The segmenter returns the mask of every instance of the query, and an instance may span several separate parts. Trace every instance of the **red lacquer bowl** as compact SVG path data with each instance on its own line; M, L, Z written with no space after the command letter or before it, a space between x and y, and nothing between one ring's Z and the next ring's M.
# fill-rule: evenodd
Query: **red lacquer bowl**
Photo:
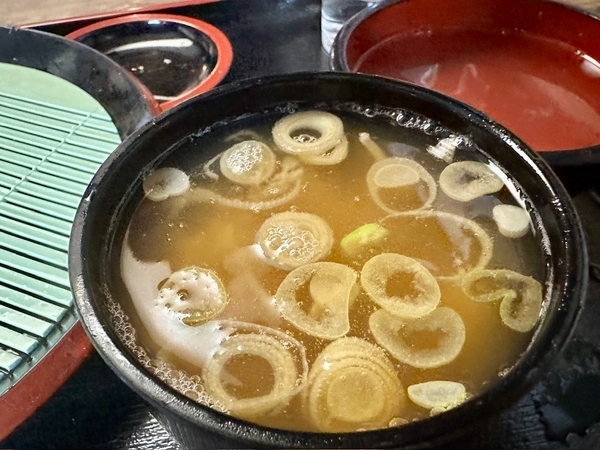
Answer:
M600 22L596 17L565 5L542 0L386 0L374 8L363 11L344 26L333 45L331 66L337 70L375 74L411 82L451 96L484 112L519 136L553 165L569 165L600 162Z
M160 14L134 14L97 22L68 34L67 38L76 40L103 53L127 69L151 91L163 111L168 109L194 96L212 89L225 77L232 63L233 53L231 44L227 36L217 28L205 22L184 16Z

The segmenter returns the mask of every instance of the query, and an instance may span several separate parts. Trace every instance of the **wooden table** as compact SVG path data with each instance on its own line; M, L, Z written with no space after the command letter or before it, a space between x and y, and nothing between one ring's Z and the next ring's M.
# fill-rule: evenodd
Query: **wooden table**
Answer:
M79 0L23 0L19 1L3 0L0 3L0 25L9 26L15 26L32 23L46 22L90 15L104 14L116 11L134 11L138 9L158 4L171 3L173 0L103 0L99 1Z

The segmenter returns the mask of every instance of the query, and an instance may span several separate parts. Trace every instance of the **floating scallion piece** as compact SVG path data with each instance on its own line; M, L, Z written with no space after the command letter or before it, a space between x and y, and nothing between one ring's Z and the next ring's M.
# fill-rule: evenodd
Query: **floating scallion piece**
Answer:
M437 183L425 168L418 163L408 158L384 158L373 164L367 173L367 187L375 203L382 209L391 213L425 209L431 206L437 194Z
M358 275L353 269L341 264L330 262L319 262L299 267L290 272L283 281L276 292L275 301L283 317L297 328L309 335L324 339L334 339L342 337L350 330L349 307L358 294L358 289L356 281ZM299 293L305 291L305 296Z
M541 284L533 278L514 271L505 269L491 270L479 269L467 273L462 280L462 288L469 298L478 302L489 302L500 301L500 315L503 323L510 328L519 332L527 332L533 329L539 318L543 298Z
M348 234L341 240L340 245L343 254L348 257L355 257L365 250L381 245L390 231L376 223L369 223L362 225Z
M449 165L444 169L440 175L439 180L440 187L447 196L455 200L463 202L467 202L484 195L494 193L500 191L505 184L485 163L474 161L459 161Z
M188 175L179 169L170 167L165 167L152 171L149 175L144 178L142 185L146 198L156 202L166 200L167 198L180 195L186 192L190 187L190 181Z
M165 307L178 316L183 323L192 326L203 323L216 317L224 310L228 302L228 296L221 280L214 271L198 267L187 267L171 274L161 287L157 300L157 304Z
M359 140L363 145L369 152L376 161L388 158L387 154L371 137L369 133L365 132L361 132L359 135Z
M344 128L341 119L333 114L323 111L306 111L292 114L284 117L276 122L272 131L273 139L278 148L284 152L296 155L303 154L318 155L322 155L331 150L341 142L344 135Z
M431 410L433 414L447 410L460 404L466 400L466 391L465 386L461 383L451 381L435 380L412 385L407 388L407 393L410 400L419 406Z
M285 212L276 214L268 218L259 229L256 236L256 241L261 247L268 262L274 266L286 270L291 270L306 264L316 262L329 255L334 243L333 231L323 219L313 214L300 212Z
M364 264L361 274L361 283L364 290L373 301L392 314L404 318L417 318L428 315L438 306L441 296L440 288L435 278L424 266L414 259L399 254L389 253L383 253L372 258Z
M245 194L241 194L236 198L227 197L215 190L203 188L192 188L186 198L189 202L215 203L226 207L245 210L261 211L276 208L289 202L301 192L303 171L296 158L292 157L287 157L277 162L275 172L266 183L255 186L248 186ZM218 176L213 179L218 180Z
M494 207L492 211L492 216L498 227L499 232L504 236L512 239L516 239L525 236L531 227L530 218L526 210L519 206L502 204Z
M378 344L384 348L395 358L401 362L420 369L429 369L443 366L453 361L460 353L465 342L466 334L464 322L458 313L447 307L439 307L428 315L417 319L409 320L402 319L382 309L372 314L369 321L370 330Z
M286 406L289 402L304 386L308 371L304 348L301 343L284 333L267 327L250 324L222 321L225 327L237 326L237 330L221 341L202 371L202 377L207 393L225 406L230 413L236 416L252 420ZM261 365L272 380L268 389L256 389L257 385L264 384L262 371L247 371L246 366L252 363Z
M326 166L335 165L344 161L348 155L348 149L349 145L346 137L342 136L341 141L329 151L323 154L317 155L303 153L298 156L301 161L307 164Z
M220 169L224 176L235 183L243 185L257 185L262 183L269 179L275 170L276 158L271 149L264 143L254 140L247 140L234 145L227 150L221 155L220 162Z
M314 362L308 377L308 385L304 393L304 404L308 414L315 426L323 432L345 432L359 429L375 429L388 427L393 420L397 418L405 398L402 386L398 378L394 367L380 348L364 340L354 337L338 339L326 347Z

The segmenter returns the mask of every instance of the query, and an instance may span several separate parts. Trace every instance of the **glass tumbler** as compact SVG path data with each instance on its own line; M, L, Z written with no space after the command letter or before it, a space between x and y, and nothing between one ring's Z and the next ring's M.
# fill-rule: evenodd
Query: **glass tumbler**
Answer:
M324 50L329 53L335 37L346 21L366 7L371 6L382 0L322 0L321 13L321 41Z

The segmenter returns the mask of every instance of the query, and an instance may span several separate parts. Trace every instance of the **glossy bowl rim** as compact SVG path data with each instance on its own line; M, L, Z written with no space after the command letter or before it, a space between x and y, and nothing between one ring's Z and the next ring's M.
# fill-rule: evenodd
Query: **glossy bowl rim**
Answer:
M148 402L187 425L233 440L240 439L244 444L252 446L316 448L365 448L374 445L378 448L420 448L423 442L429 444L444 441L456 434L463 434L456 424L476 424L479 418L491 416L488 407L507 406L521 395L537 380L568 341L582 307L587 285L587 252L581 223L566 191L554 173L542 159L508 131L474 109L444 95L410 84L371 75L334 72L312 72L270 76L233 83L197 97L164 114L129 137L102 166L92 181L79 207L73 226L69 251L69 269L76 305L83 324L94 345L105 360L124 382ZM379 87L402 90L444 103L448 108L458 111L471 123L487 128L486 133L495 133L518 153L523 162L538 174L544 189L556 196L556 207L564 211L556 217L568 230L569 239L565 246L564 275L557 289L561 303L554 315L546 319L549 331L536 339L530 348L535 346L537 350L532 357L518 362L515 369L484 393L467 402L470 407L457 407L443 414L406 425L411 430L408 438L395 428L353 433L315 433L270 429L219 413L180 394L145 371L110 330L111 326L100 319L101 309L96 301L90 300L83 273L87 255L81 253L88 212L95 196L96 186L127 153L149 136L164 123L175 119L206 99L214 100L259 85L278 83L291 84L298 81L306 81L307 76L316 82L330 80L353 83L374 83ZM438 435L441 428L449 434Z
M336 36L332 45L329 60L329 69L336 71L354 73L349 66L345 49L355 29L374 15L387 8L396 4L420 0L383 0L359 12L344 24ZM600 164L600 142L598 144L586 147L539 152L552 167L572 167L593 164ZM534 0L541 4L550 4L581 14L597 21L600 33L600 15L571 4L562 3L555 0Z
M233 47L226 35L218 28L204 21L190 17L172 14L144 13L116 17L100 21L75 30L64 37L78 42L91 34L116 25L123 25L138 22L158 21L175 23L187 26L196 30L207 36L213 43L217 51L217 58L216 63L210 74L199 83L171 100L158 104L161 111L165 111L195 96L208 91L218 85L229 72L233 59ZM146 90L151 91L139 79L132 75Z

